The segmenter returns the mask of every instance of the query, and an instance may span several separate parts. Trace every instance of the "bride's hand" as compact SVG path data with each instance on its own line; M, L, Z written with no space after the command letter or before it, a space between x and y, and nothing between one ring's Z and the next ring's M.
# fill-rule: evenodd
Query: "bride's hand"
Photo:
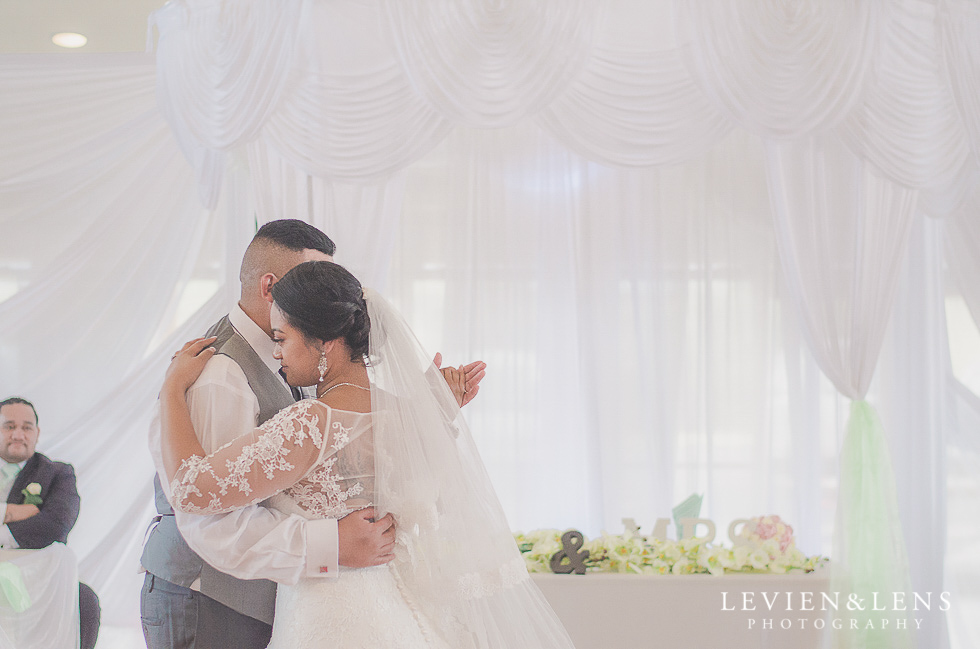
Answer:
M466 387L465 372L462 366L458 368L441 368L441 371L455 399L460 407L463 405L466 391Z
M442 368L442 353L436 353L433 362L436 368L440 370L450 387L460 407L464 406L476 396L480 388L480 384L486 373L487 363L480 361L475 361L459 368ZM453 384L454 378L449 374L462 371L464 383L461 395L458 390Z
M164 381L164 389L169 389L183 393L195 382L202 372L207 361L212 357L216 350L207 346L215 341L216 337L200 338L188 342L173 356Z

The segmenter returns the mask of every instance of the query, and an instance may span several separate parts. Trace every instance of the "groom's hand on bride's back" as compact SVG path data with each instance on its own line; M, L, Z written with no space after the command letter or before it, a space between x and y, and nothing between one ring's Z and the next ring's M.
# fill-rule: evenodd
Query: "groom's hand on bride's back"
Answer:
M351 513L338 521L339 545L339 563L345 566L358 568L385 564L394 559L395 526L393 517L390 513L378 520L374 521L375 511L372 507Z

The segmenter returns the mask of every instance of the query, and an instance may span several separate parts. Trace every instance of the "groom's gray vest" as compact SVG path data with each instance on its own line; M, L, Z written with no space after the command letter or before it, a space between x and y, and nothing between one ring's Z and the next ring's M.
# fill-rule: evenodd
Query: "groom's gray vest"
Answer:
M184 541L176 525L172 510L160 486L159 481L154 479L155 501L160 520L151 532L143 551L141 562L149 573L178 585L189 587L197 577L201 578L200 589L203 594L243 614L271 624L274 612L276 587L273 582L264 580L240 580L218 571L202 560ZM213 345L218 353L228 356L240 366L259 403L259 425L296 400L280 379L271 371L225 316L212 327L205 335L218 337Z

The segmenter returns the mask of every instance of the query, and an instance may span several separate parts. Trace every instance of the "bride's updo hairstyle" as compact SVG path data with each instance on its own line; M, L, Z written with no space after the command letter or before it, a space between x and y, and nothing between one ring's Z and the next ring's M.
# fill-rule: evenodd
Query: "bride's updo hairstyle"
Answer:
M352 274L340 265L326 261L310 261L299 264L273 285L271 292L275 303L284 315L288 323L310 340L327 341L342 338L351 352L351 360L361 360L368 352L370 322L361 284Z

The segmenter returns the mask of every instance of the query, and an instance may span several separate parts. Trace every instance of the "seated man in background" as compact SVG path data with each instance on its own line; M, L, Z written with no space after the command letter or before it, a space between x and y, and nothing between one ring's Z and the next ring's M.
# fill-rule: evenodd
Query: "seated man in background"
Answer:
M53 461L34 450L40 432L36 410L30 402L17 396L0 401L0 509L3 524L0 528L0 548L42 549L56 542L64 543L79 514L79 499L73 467L69 464ZM100 621L99 598L89 586L79 583L81 649L92 649L96 643Z

